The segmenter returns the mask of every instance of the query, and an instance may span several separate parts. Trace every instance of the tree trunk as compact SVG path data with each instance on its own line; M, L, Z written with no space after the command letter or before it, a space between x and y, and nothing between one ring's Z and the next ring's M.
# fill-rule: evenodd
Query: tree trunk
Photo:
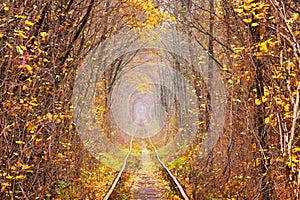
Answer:
M267 138L266 126L264 122L265 116L265 103L261 101L261 104L255 106L255 125L258 137L260 150L261 154L261 160L259 166L262 177L261 184L261 199L266 200L272 199L272 188L270 182L270 177L268 176L268 172L270 165L270 161L268 145ZM264 79L263 74L266 68L263 62L257 57L254 56L252 57L255 71L255 88L257 91L257 99L261 100L264 95ZM251 25L250 30L253 41L253 44L259 43L261 40L260 38L259 27L252 27ZM253 24L255 21L253 19Z

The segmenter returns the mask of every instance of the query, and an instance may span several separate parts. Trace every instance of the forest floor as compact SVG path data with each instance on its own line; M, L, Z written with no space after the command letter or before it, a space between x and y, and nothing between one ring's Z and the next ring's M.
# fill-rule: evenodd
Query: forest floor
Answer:
M117 196L123 199L146 200L169 199L180 199L175 193L170 186L168 181L165 178L161 170L159 162L154 160L155 159L150 156L151 152L147 148L145 143L142 139L141 144L141 158L140 162L139 167L134 173L127 174L126 183L121 184L125 190L122 190L122 194L118 194Z
M158 171L157 167L151 159L148 151L144 142L143 140L142 142L142 167L136 174L133 180L133 184L131 189L131 193L132 199L168 199L167 194L169 190L170 192L170 188L168 184L164 179L160 171Z

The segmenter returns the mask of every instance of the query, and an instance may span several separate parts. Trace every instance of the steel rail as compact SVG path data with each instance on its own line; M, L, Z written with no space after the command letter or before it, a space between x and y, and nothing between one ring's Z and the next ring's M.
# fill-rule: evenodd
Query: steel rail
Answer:
M179 182L176 178L166 166L162 161L159 156L158 153L158 152L156 148L152 142L149 136L148 138L150 143L155 152L155 154L158 160L163 167L167 172L169 176L170 176L177 187L178 188L181 195L184 200L189 200L189 198L183 188Z
M173 183L177 187L179 192L181 196L184 200L189 200L189 198L183 188L179 182L176 178L166 166L160 158L158 154L158 152L156 148L149 137L148 138L149 142L154 150L156 158L157 158L159 162L167 173L167 174L171 179ZM132 137L130 143L130 147L129 151L126 156L124 160L123 165L120 171L114 181L109 190L103 199L104 200L109 200L110 197L115 189L120 178L126 167L127 161L131 153L132 149L132 145L134 137Z
M132 148L132 143L134 138L133 136L130 142L130 148L128 153L127 154L127 155L124 160L123 165L119 173L115 179L113 183L105 197L104 196L103 200L108 200L109 198L112 194L122 174L125 169L129 155L131 154Z

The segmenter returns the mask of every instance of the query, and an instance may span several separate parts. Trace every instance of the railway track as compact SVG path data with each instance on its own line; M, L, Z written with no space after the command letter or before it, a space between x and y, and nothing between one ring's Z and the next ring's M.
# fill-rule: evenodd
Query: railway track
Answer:
M176 178L166 166L160 158L158 154L158 152L155 146L152 142L149 136L148 138L144 138L142 141L142 148L143 146L142 154L145 158L143 159L150 159L149 155L148 155L146 147L144 143L144 139L147 139L149 143L152 148L156 158L158 162L155 162L161 167L166 178L169 183L170 186L175 190L177 194L181 199L188 200L189 198L183 188L179 182ZM147 174L142 174L138 175L139 178L142 183L138 184L137 188L135 189L138 197L134 197L134 199L160 199L162 198L156 196L155 192L155 188L161 187L156 183L155 185L155 181L151 180L151 175ZM123 162L123 166L114 180L111 186L105 196L104 200L114 199L112 197L113 193L117 190L118 183L120 182L120 179L125 170L127 165L128 165L128 159L132 153L134 137L132 137L130 143L130 147L128 152ZM146 181L148 186L148 189L144 188L143 188ZM151 186L149 186L149 181L151 184ZM141 192L138 191L140 190Z

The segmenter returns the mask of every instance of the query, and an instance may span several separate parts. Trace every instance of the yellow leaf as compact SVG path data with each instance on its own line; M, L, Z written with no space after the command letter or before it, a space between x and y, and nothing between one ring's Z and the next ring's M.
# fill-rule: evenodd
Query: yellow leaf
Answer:
M4 182L3 185L5 187L11 186L10 185L10 183L8 183Z
M285 113L284 114L284 118L282 119L286 119L291 118L291 112L287 112Z
M14 30L14 31L16 34L15 35L19 36L25 39L29 37L25 35L24 32L25 31L19 30Z
M267 86L264 86L264 95L267 96L271 93L270 92Z
M13 47L9 44L11 43L6 42L4 43L10 48L11 48Z
M255 105L261 105L262 102L258 99L255 99Z
M21 45L20 44L20 48L25 51L28 49L24 46L22 45Z
M23 15L15 15L14 17L19 19L23 19L27 17Z
M265 124L268 124L270 121L270 117L266 117L264 120Z
M31 132L29 133L34 133L34 132L37 128L37 126L33 125L32 122L27 122L26 124L28 132L29 131Z
M285 111L289 111L290 109L290 104L286 104L285 106L284 104L284 109Z
M29 65L27 64L25 65L27 70L31 73L33 72L32 69L33 68Z
M57 154L58 158L62 158L63 156L63 154L61 153L59 153Z
M254 27L259 26L259 24L255 22L256 23L252 23L251 26Z
M61 120L62 119L59 118L55 119L55 123L59 124L60 122L61 124Z
M299 17L299 13L293 13L293 20L296 21Z
M264 42L263 42L258 46L260 46L260 50L263 52L268 52L268 47L267 46L268 42L266 41Z
M224 71L228 71L228 68L227 67L223 67L222 71L223 70Z
M39 104L31 102L29 104L33 106L38 106Z
M51 121L52 120L52 116L54 116L50 113L48 113L44 116L47 118Z
M291 150L295 153L296 152L300 152L300 147L295 147Z
M18 175L14 178L19 179L23 179L27 177L24 175Z
M33 26L34 24L34 23L28 20L25 20L25 24L29 26Z
M19 54L23 55L24 52L23 51L20 47L21 46L16 46L16 49Z
M0 37L1 39L4 35L5 34L0 33Z
M265 96L262 97L262 101L263 103L267 102L268 98Z
M8 175L7 174L6 179L12 179L14 178L10 175Z
M43 140L41 138L37 138L35 139L36 143L37 143Z
M242 20L246 23L251 23L252 21L252 19L250 18L246 18Z
M31 166L27 164L23 164L25 165L22 165L22 169L26 169L24 170L31 168Z
M239 13L239 14L243 12L243 9L239 8L238 9L234 9L235 12Z
M288 20L287 21L287 22L292 23L296 21L299 17L299 14L298 13L294 13L292 18Z
M25 142L18 140L20 141L16 141L17 144L25 144Z
M46 32L41 32L40 35L42 36L42 40L45 41L45 40L48 35Z

